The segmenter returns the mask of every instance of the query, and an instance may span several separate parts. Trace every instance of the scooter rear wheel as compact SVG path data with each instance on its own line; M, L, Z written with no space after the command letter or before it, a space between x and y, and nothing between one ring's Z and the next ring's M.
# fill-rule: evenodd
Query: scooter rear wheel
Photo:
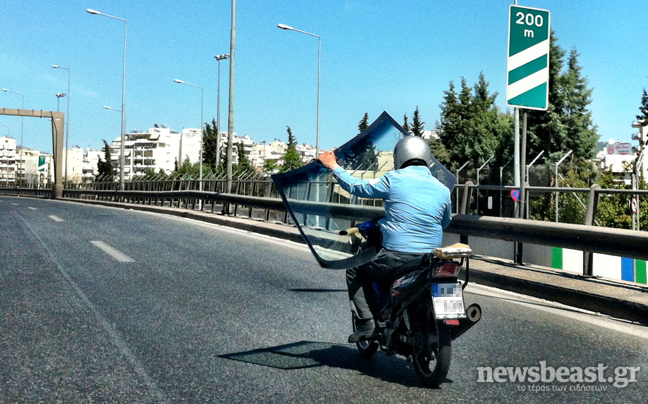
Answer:
M423 386L428 387L438 387L445 379L449 370L451 359L451 336L450 331L446 324L442 322L437 322L435 335L429 335L433 338L436 337L437 343L418 354L413 355L413 364L416 372ZM427 333L434 331L434 319L431 311L427 310L425 322L421 323L427 330Z

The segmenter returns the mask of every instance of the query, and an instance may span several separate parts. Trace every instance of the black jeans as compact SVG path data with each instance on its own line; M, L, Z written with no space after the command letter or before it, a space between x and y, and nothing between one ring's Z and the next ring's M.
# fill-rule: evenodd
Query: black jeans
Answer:
M402 274L415 270L426 254L418 253L410 253L391 251L383 248L369 263L346 270L346 277L349 296L354 305L359 319L364 320L372 319L373 315L367 302L367 296L373 296L374 294L372 283L376 281L381 282L385 282L394 280Z

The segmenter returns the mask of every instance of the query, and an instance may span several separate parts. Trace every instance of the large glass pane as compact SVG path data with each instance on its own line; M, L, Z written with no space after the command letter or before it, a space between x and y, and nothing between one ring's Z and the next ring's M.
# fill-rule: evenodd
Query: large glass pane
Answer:
M358 198L343 190L332 176L331 171L324 167L317 161L312 161L303 167L286 173L273 175L272 177L290 214L320 265L326 268L341 269L356 266L369 261L376 253L375 248L349 236L338 234L343 230L365 221L385 215L381 200ZM380 177L393 168L393 150L397 142L404 136L408 135L400 125L384 111L366 130L335 150L338 163L355 177L368 180ZM432 174L448 187L452 193L456 181L455 177L432 157L430 168Z

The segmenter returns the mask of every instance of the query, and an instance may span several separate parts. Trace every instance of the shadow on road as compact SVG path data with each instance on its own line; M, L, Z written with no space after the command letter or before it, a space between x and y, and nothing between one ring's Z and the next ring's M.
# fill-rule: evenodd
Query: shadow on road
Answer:
M290 370L319 367L323 366L351 370L391 383L396 383L406 386L419 386L418 380L410 363L399 357L388 357L380 352L370 359L360 357L357 350L352 346L312 341L302 341L295 343L229 354L218 355L222 358L279 369Z
M312 288L293 288L288 290L292 292L309 293L348 293L346 289L332 289Z

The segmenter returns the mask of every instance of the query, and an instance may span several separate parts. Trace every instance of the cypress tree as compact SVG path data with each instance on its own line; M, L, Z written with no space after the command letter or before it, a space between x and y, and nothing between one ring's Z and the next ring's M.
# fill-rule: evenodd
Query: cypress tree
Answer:
M284 163L281 168L281 172L289 171L302 166L303 163L300 157L299 153L296 148L297 142L295 137L292 132L291 128L287 125L288 140L288 144L286 152L284 156Z
M457 144L457 134L460 129L460 122L458 110L458 102L456 90L453 82L451 80L449 84L449 89L445 91L443 101L440 107L441 111L440 118L435 127L439 140L431 143L432 152L441 163L452 169L456 169L458 164L455 158L455 154L450 152L454 150Z
M420 118L419 109L417 105L413 115L412 133L416 136L421 137L423 137L424 130L424 126L425 122L422 122Z
M369 124L369 117L368 113L365 113L358 125L358 133L362 133L364 130L368 128Z
M561 73L564 65L562 61L565 55L565 51L557 44L557 39L553 30L552 31L550 37L548 103L547 111L531 110L527 110L527 146L528 156L534 156L538 154L543 150L548 154L565 151L567 132L562 117L565 106L564 92L562 91L563 83L563 78Z
M592 101L591 96L592 90L587 88L588 80L582 76L582 68L578 63L578 54L575 49L570 52L567 64L567 70L563 76L563 88L565 104L563 120L567 135L565 141L564 147L572 150L578 160L588 160L595 156L594 150L599 137L596 128L591 119L591 112L588 108Z
M104 161L101 160L101 157L98 158L98 162L97 166L98 172L97 178L104 176L108 177L114 175L113 168L111 158L110 148L106 140L103 140L104 146Z

